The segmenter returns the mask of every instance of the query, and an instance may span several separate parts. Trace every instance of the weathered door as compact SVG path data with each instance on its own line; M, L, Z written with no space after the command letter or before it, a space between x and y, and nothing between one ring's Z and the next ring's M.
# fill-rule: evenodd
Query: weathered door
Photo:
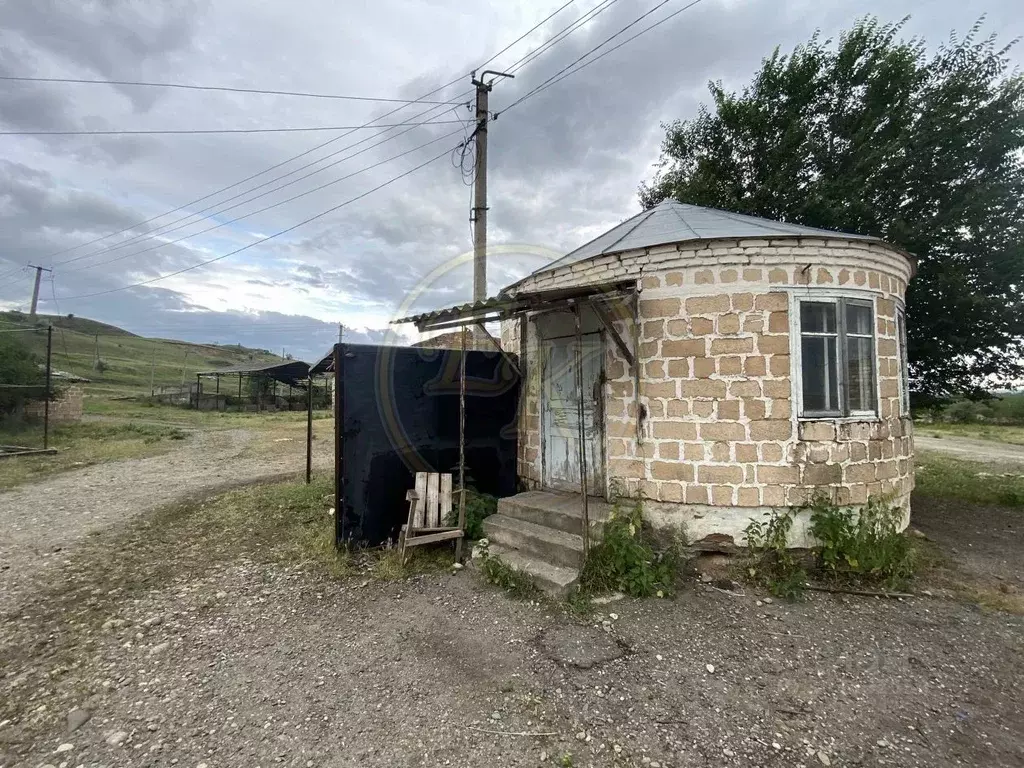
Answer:
M581 475L579 441L579 419L576 372L575 336L545 339L542 343L543 366L542 383L542 453L544 484L551 488L579 492ZM584 415L588 492L597 495L604 494L604 460L602 442L602 341L599 333L582 334L583 409Z

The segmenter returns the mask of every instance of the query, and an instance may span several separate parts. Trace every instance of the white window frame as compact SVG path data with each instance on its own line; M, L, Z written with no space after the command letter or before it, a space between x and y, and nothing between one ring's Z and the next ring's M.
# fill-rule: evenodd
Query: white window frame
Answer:
M792 291L790 295L790 341L792 365L791 376L793 401L796 405L794 418L799 421L880 421L881 383L878 367L877 294L864 291L835 291L807 289L800 291ZM872 315L872 335L874 394L874 410L847 410L846 376L844 354L845 348L842 342L845 326L845 312L841 312L837 305L837 371L840 377L837 388L841 409L837 412L805 412L803 400L803 377L800 305L805 301L815 303L827 303L835 305L853 303L871 307Z
M899 396L900 417L910 417L909 356L908 349L906 312L905 307L901 304L897 304L896 313L897 354L899 370Z

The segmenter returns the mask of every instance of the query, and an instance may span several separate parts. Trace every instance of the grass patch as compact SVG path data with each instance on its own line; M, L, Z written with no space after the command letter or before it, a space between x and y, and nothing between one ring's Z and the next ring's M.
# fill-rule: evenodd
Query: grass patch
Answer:
M1024 507L1024 467L998 467L991 464L974 462L932 453L918 452L915 491L922 495L943 498L953 498L976 503L1015 507Z
M1024 445L1024 426L1003 425L986 423L970 423L966 424L958 423L931 422L918 424L916 428L923 435L936 438L953 437L962 437L1018 445Z
M161 404L153 404L131 399L114 400L101 398L87 398L84 402L84 411L89 414L139 421L158 421L185 427L200 429L228 429L242 427L255 427L299 423L305 424L307 411L240 412L200 411L180 406ZM314 420L332 418L330 409L320 409L313 412Z
M504 590L510 595L518 599L539 599L542 594L529 575L514 568L496 556L486 556L481 560L480 569L486 581Z
M176 426L132 423L119 424L91 422L56 426L51 431L50 446L59 449L55 455L12 457L0 460L0 489L7 489L63 472L99 463L156 455L171 450L175 443L188 437L188 433ZM41 427L28 433L18 430L0 430L0 443L15 444L41 445Z

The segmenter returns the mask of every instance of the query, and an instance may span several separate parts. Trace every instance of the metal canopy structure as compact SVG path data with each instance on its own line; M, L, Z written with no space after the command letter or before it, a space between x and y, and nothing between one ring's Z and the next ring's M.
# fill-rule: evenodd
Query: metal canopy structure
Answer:
M611 299L625 297L637 290L636 280L627 280L557 289L526 292L510 292L483 300L432 311L394 320L391 324L414 323L421 332L504 320L526 312L547 310L569 306L573 300L601 298Z
M197 372L197 376L246 375L258 374L290 386L299 387L304 387L309 375L310 366L302 361L294 360L275 363L253 364L246 364Z
M414 323L420 332L455 327L461 327L464 356L467 325L476 325L483 329L485 323L518 318L520 323L520 338L525 341L527 315L563 311L571 312L574 316L575 342L576 395L578 411L580 465L581 525L584 560L588 556L590 531L583 399L581 307L585 305L590 307L629 365L635 381L634 396L639 394L638 337L638 298L641 286L637 280L621 280L605 283L539 291L519 292L509 289L497 296L478 301L394 320L393 324ZM627 344L613 324L613 318L606 305L611 301L627 301L631 306L631 344ZM464 386L465 372L463 363L461 375L463 393L460 411L460 453L464 442ZM526 345L522 344L517 370L522 378L526 367ZM464 461L460 454L460 492L464 489ZM508 353L495 341L495 346L502 355L509 359ZM460 508L460 523L465 513ZM638 436L641 427L637 419Z

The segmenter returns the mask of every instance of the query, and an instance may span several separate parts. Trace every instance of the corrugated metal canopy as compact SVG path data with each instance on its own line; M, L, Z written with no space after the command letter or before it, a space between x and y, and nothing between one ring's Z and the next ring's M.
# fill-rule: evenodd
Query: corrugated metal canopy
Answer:
M252 363L204 371L198 371L196 375L207 376L234 374L260 374L284 383L294 386L298 384L309 376L309 365L302 361L293 360L273 363Z
M535 275L600 256L663 245L698 240L768 237L840 237L882 242L876 238L853 234L836 232L687 204L672 200L666 200L657 206L642 212L627 220L547 266L533 273Z
M590 297L602 294L610 296L619 295L636 289L636 280L628 280L542 291L518 292L510 290L506 293L479 301L436 310L393 320L391 324L414 323L422 331L475 323L491 322L512 316L525 311L545 308L574 299Z
M310 377L332 372L334 371L334 352L333 347L322 358L310 366L309 373Z

